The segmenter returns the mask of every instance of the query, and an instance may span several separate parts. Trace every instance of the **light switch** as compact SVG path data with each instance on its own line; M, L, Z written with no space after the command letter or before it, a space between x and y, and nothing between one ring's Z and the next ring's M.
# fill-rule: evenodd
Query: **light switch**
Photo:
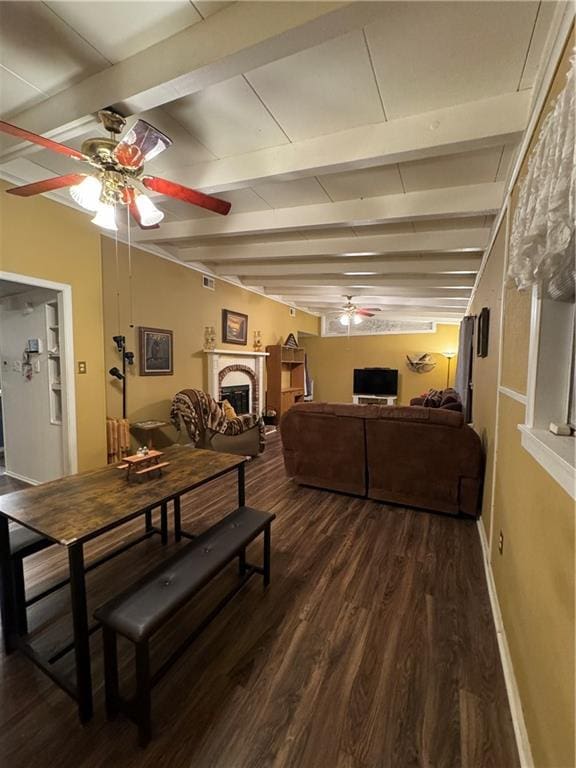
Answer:
M34 360L33 367L35 373L40 373L41 367L40 362L40 358L39 360L38 358Z
M87 372L86 362L84 361L78 361L78 374L86 374Z

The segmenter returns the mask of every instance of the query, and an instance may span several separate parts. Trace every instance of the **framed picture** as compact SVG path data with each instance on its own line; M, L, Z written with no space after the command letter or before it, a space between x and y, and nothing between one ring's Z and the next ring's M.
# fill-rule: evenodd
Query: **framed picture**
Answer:
M224 309L222 312L222 342L227 343L245 345L247 344L248 323L248 315Z
M488 307L484 307L479 314L477 322L477 356L484 358L488 356L489 328L490 311Z
M172 331L160 329L143 327L139 327L139 348L140 352L139 359L140 375L144 376L161 375L173 375L173 335Z

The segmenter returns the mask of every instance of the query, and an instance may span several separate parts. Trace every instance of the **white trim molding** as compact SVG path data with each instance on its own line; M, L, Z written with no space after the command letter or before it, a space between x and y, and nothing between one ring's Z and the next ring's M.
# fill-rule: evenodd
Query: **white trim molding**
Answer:
M500 394L503 394L526 406L527 404L527 396L505 386L501 385L498 387Z
M4 474L7 476L20 481L26 483L30 485L36 486L41 484L41 482L15 472L9 470L5 470Z
M572 499L576 500L576 438L572 436L567 437L555 435L543 429L536 429L525 424L519 424L518 428L521 433L521 445L553 478L570 495Z
M520 695L514 671L511 654L508 644L490 561L489 547L483 523L480 518L477 524L483 555L483 560L487 585L496 633L499 651L505 682L516 742L521 768L534 768L534 762L524 717Z

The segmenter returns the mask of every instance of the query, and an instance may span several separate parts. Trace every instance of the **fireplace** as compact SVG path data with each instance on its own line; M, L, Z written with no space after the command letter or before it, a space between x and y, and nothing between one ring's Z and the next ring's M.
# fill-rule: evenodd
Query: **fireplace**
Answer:
M219 350L205 350L208 366L207 376L208 392L215 400L232 399L224 393L241 389L245 392L248 388L248 402L242 401L240 408L234 408L239 413L246 413L261 414L265 405L264 364L268 353L257 351Z
M250 385L234 385L232 386L225 386L221 387L221 400L227 399L238 415L250 413Z

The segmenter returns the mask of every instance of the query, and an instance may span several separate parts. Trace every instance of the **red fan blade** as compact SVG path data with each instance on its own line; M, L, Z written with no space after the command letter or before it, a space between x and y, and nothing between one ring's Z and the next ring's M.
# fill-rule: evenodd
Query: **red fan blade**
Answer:
M145 121L138 119L125 135L114 151L114 156L117 162L126 168L140 168L148 160L152 159L172 145L172 140L164 134Z
M7 193L23 197L27 197L78 184L85 178L85 174L67 174L69 175L60 176L22 186L13 188L6 190Z
M136 222L140 228L146 230L159 228L159 224L147 226L142 225L139 211L135 203L135 192L133 188L129 187L125 187L124 194L124 199L128 206L132 217Z
M0 121L0 131L18 138L24 139L48 149L68 156L78 160L87 160L88 158L81 152L65 145L13 125L4 121Z
M355 310L356 314L367 317L373 317L374 313L369 311L365 309L360 308Z
M149 176L142 179L143 184L149 189L180 200L190 204L198 206L213 212L225 215L230 211L231 205L229 202L220 199L183 186L174 182L158 177L151 177Z

